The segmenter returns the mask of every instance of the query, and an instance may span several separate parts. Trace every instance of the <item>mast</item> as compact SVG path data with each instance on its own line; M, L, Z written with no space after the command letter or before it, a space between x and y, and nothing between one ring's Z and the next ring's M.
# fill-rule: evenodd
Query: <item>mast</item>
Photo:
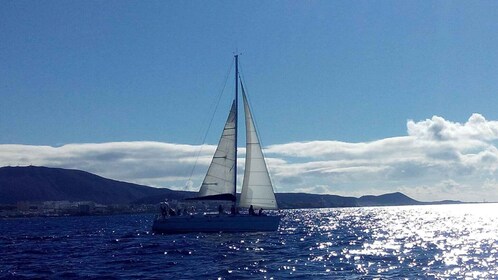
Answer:
M234 175L235 173L234 180L234 192L235 196L234 205L236 205L236 196L237 176L237 149L238 129L238 73L238 54L234 54L235 62L235 148L234 146L235 152L235 158L234 156L235 161L234 166Z

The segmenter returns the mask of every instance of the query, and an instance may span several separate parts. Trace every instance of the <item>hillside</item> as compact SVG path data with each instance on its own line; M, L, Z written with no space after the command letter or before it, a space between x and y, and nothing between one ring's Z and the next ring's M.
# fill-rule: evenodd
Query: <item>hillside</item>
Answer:
M0 204L14 204L20 201L56 201L60 200L75 201L92 201L103 204L155 204L166 199L173 200L179 200L196 195L192 192L176 191L165 188L156 188L113 180L101 177L84 171L67 169L29 166L27 167L0 167ZM325 195L301 193L277 193L276 195L280 208L284 209L295 208L319 208L342 207L371 206L415 205L428 204L439 204L435 202L419 202L399 192L377 196L367 195L359 198L334 195ZM459 203L458 201L443 201L438 203Z
M395 192L397 193L393 193L376 196L370 195L363 196L358 199L358 206L374 206L409 205L417 205L422 203L407 196L399 192Z
M126 204L148 196L173 197L181 196L183 194L167 189L160 189L129 183L104 178L84 171L56 168L28 166L29 167L4 167L0 168L0 204L11 204L21 201L55 201L59 200L78 201L92 201L104 204Z
M350 207L357 206L357 198L351 197L346 197L335 195L322 195L318 194L298 193L277 193L276 198L278 202L280 208L286 209L287 208L321 208L344 207Z

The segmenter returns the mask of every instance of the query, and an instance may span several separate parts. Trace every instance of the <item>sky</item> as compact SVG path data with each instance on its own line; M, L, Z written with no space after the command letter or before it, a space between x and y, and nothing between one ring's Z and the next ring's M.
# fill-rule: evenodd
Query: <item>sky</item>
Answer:
M400 191L418 200L456 199L466 201L498 201L498 52L497 1L130 1L0 1L0 166L40 165L80 169L113 179L175 189L197 189L214 151L233 97L233 72L227 76L233 64L233 52L240 53L241 70L277 192L308 192L356 196ZM240 137L239 172L243 172L244 138ZM212 115L212 126L204 139Z

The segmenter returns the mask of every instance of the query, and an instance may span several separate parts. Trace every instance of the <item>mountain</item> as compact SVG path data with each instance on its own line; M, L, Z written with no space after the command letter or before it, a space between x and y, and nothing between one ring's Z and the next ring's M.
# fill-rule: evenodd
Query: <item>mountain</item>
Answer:
M321 208L342 207L365 206L390 206L413 205L421 205L425 203L413 199L399 192L394 193L384 194L379 196L369 195L363 196L359 198L351 197L346 197L335 195L324 195L300 193L276 193L277 199L281 208Z
M145 197L151 196L179 198L186 194L166 189L160 189L108 179L84 171L67 169L30 166L27 167L4 167L0 168L0 204L11 204L21 201L55 201L59 200L78 201L92 201L104 204L127 204Z
M181 200L188 197L193 197L197 193L184 191L176 191L165 188L156 188L113 180L101 177L94 174L78 170L30 166L26 167L0 167L0 204L14 204L20 201L56 201L60 200L75 201L92 201L103 204L155 204L165 200ZM398 192L376 196L369 195L358 198L333 195L325 195L301 193L276 193L276 197L280 207L284 209L295 208L321 208L367 206L384 206L461 203L457 201L420 202Z
M336 195L322 195L318 194L298 193L276 193L276 198L278 202L279 207L283 209L294 208L320 208L343 207L348 207L357 206L357 198L351 197L344 197Z
M413 199L399 192L394 192L396 193L392 193L376 196L372 195L368 195L358 198L358 206L383 206L416 205L423 204L423 203Z

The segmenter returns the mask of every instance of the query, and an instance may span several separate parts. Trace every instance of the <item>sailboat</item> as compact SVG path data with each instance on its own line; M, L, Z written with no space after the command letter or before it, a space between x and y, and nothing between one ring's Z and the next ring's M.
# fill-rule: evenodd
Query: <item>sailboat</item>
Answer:
M205 177L201 185L198 195L194 200L223 201L232 202L232 210L236 206L249 209L249 214L240 214L233 212L227 215L221 211L216 214L193 214L178 216L161 215L154 220L152 231L160 233L216 232L244 232L277 231L280 221L280 216L276 215L255 214L254 209L278 209L276 198L252 115L243 85L240 83L244 107L246 134L246 152L245 167L240 200L237 201L236 189L237 183L237 147L238 125L239 76L238 63L238 55L235 55L235 96L219 142Z

